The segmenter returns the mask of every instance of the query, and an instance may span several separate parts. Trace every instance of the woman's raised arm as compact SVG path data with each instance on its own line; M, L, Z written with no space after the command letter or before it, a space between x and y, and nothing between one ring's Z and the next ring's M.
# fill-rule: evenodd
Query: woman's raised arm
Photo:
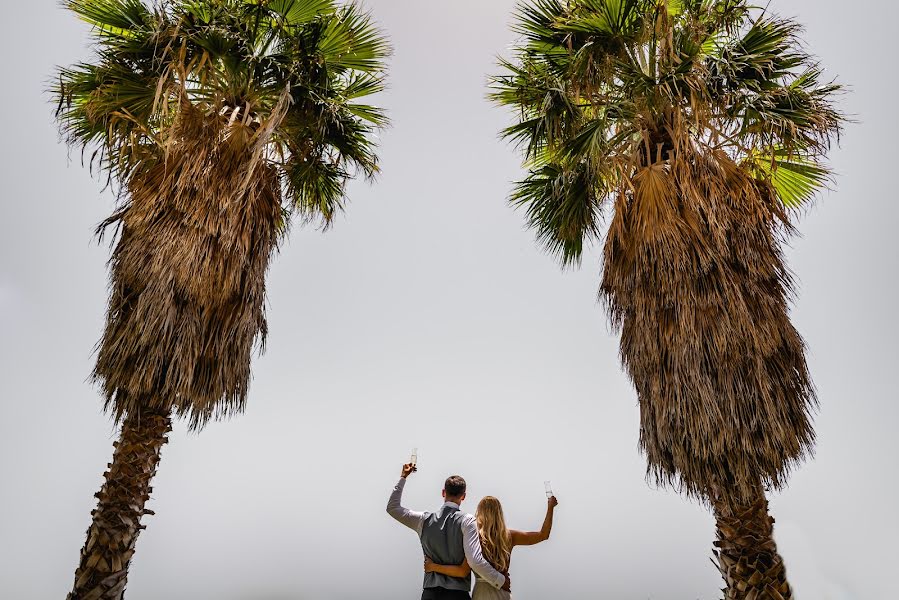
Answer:
M512 546L521 546L534 545L549 539L552 528L554 508L558 505L557 497L553 496L547 500L547 509L545 518L541 530L534 532L525 532L513 530L510 531Z

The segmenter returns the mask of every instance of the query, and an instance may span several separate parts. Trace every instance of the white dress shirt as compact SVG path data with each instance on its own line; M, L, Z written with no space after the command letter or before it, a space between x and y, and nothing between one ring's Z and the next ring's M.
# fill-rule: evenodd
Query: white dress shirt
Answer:
M483 556L478 532L475 517L469 514L464 514L461 523L464 552L468 563L475 574L495 588L500 589L505 584L505 575L497 571ZM387 512L399 522L414 530L421 537L423 524L428 517L428 513L409 510L401 505L401 499L406 479L400 478L389 499L387 506ZM443 505L459 509L459 505L452 502L447 502Z

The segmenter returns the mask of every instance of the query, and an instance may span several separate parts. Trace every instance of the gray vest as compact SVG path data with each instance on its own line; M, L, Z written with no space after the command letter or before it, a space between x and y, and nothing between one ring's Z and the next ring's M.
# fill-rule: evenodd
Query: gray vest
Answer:
M461 564L465 558L461 525L464 514L457 508L449 506L444 506L436 513L429 514L422 525L421 542L424 554L437 564L452 565ZM445 589L471 591L471 575L464 578L449 577L442 574L425 572L423 588L441 587Z

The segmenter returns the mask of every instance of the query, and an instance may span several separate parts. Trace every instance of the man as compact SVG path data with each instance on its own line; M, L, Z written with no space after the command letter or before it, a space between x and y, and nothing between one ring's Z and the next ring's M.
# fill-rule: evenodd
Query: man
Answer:
M407 477L418 469L412 464L404 464L402 470L401 477L388 501L387 512L395 519L418 533L425 556L439 564L460 564L465 560L478 575L496 588L510 589L510 577L499 572L484 559L474 516L460 512L460 505L466 495L466 482L461 476L451 476L446 481L442 493L444 505L435 513L412 511L401 506L402 494ZM422 600L470 600L471 575L461 578L426 572L424 578Z

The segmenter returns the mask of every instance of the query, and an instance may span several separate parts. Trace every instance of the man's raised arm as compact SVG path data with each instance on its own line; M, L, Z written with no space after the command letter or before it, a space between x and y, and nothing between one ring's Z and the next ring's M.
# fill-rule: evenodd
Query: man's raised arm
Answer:
M407 476L416 471L415 465L408 464L403 466L402 475L391 494L387 504L387 512L395 519L401 523L414 530L420 535L424 518L424 513L410 510L401 506L402 494Z
M470 515L466 515L462 522L463 543L466 558L469 565L475 573L494 587L498 589L508 589L508 577L498 571L483 557L480 539L477 529L475 518Z

